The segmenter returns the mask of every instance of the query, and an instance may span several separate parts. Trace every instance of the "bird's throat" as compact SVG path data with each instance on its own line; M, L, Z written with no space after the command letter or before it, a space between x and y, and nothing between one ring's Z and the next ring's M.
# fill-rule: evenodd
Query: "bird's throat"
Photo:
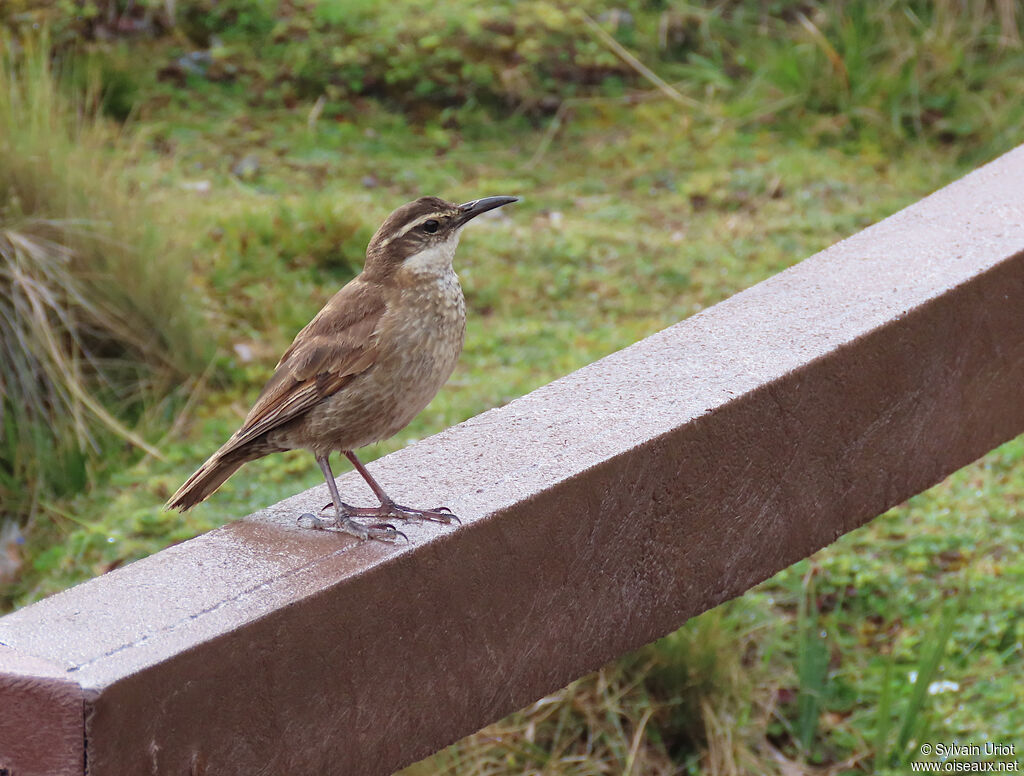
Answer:
M456 230L448 240L431 245L408 257L402 262L401 271L419 276L428 275L436 277L444 275L451 271L452 263L459 240L461 230Z

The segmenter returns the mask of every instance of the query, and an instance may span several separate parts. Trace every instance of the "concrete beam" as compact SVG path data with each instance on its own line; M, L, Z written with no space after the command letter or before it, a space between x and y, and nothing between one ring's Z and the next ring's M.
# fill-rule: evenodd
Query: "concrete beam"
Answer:
M343 536L299 530L294 515L326 503L322 487L0 618L0 764L13 774L386 774L441 748L752 587L1024 430L1024 146L884 221L721 304L527 395L372 464L373 473L407 504L452 506L462 526L412 525L408 545L359 544ZM338 482L349 500L371 499L362 482L349 473Z

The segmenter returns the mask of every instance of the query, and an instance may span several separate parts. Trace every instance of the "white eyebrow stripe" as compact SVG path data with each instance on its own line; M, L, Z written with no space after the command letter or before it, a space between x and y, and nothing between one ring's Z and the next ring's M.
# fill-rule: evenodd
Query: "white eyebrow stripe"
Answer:
M416 220L408 224L398 232L383 240L379 243L382 247L387 245L394 241L403 237L412 229L423 224L426 220L442 218L450 214L445 212L437 211L438 212L427 213Z

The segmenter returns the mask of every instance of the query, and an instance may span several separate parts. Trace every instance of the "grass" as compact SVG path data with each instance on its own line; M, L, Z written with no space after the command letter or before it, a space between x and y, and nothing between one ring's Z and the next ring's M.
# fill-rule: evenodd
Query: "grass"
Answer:
M126 443L156 453L133 428L167 394L168 386L202 367L205 356L200 337L200 310L189 283L190 264L179 243L156 232L157 217L133 189L123 154L128 146L90 103L90 94L71 99L59 89L60 76L50 65L47 41L27 39L16 46L10 38L0 37L0 321L0 422L5 430L0 452L0 495L8 521L33 517L46 500L82 491L105 451Z
M158 234L184 241L216 354L197 396L157 404L162 458L108 452L82 488L53 499L5 550L22 565L2 592L5 606L19 606L319 482L308 454L285 454L249 464L210 501L186 516L158 511L165 498L236 426L291 336L360 265L368 236L392 207L425 192L460 201L500 192L523 196L515 211L466 231L457 259L471 315L464 357L450 384L409 428L369 452L380 455L533 389L747 287L912 202L1014 144L1021 121L1021 55L1003 2L978 3L967 20L953 3L770 4L724 3L708 8L627 4L634 22L615 26L595 3L586 10L695 107L687 110L643 81L607 47L600 52L610 76L566 91L559 80L525 86L524 100L493 91L485 74L470 77L480 95L459 105L323 82L324 94L299 92L288 68L353 30L335 19L348 4L318 3L315 30L299 35L300 12L278 20L285 31L263 57L254 57L253 35L271 4L221 5L210 75L156 75L185 52L179 36L103 51L108 81L130 99L129 145L121 146L118 176L134 181L156 210ZM922 740L1012 740L1019 733L1022 669L1019 515L1024 496L1024 442L1018 439L734 601L409 769L407 774L866 772L903 767ZM583 25L560 25L565 9L514 45L549 45L575 35L581 52L602 47ZM384 42L391 59L365 67L378 80L423 54ZM407 36L434 17L422 9L415 19L379 35ZM469 45L454 28L451 46Z

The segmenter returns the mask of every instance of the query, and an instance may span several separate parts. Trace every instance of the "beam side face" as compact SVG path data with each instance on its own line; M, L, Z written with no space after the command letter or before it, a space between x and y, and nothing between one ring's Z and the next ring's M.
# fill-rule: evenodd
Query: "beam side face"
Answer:
M90 773L389 773L680 624L686 618L744 590L1024 430L1024 150L1018 149L912 207L703 313L517 400L377 462L370 468L411 504L449 503L464 520L462 527L411 526L409 545L354 544L342 537L298 531L293 516L325 502L322 487L0 619L0 644L54 663L92 696L88 725ZM369 495L351 474L338 480L344 496Z
M0 772L15 776L81 776L84 772L85 753L84 712L85 703L83 689L69 678L62 668L0 645Z

